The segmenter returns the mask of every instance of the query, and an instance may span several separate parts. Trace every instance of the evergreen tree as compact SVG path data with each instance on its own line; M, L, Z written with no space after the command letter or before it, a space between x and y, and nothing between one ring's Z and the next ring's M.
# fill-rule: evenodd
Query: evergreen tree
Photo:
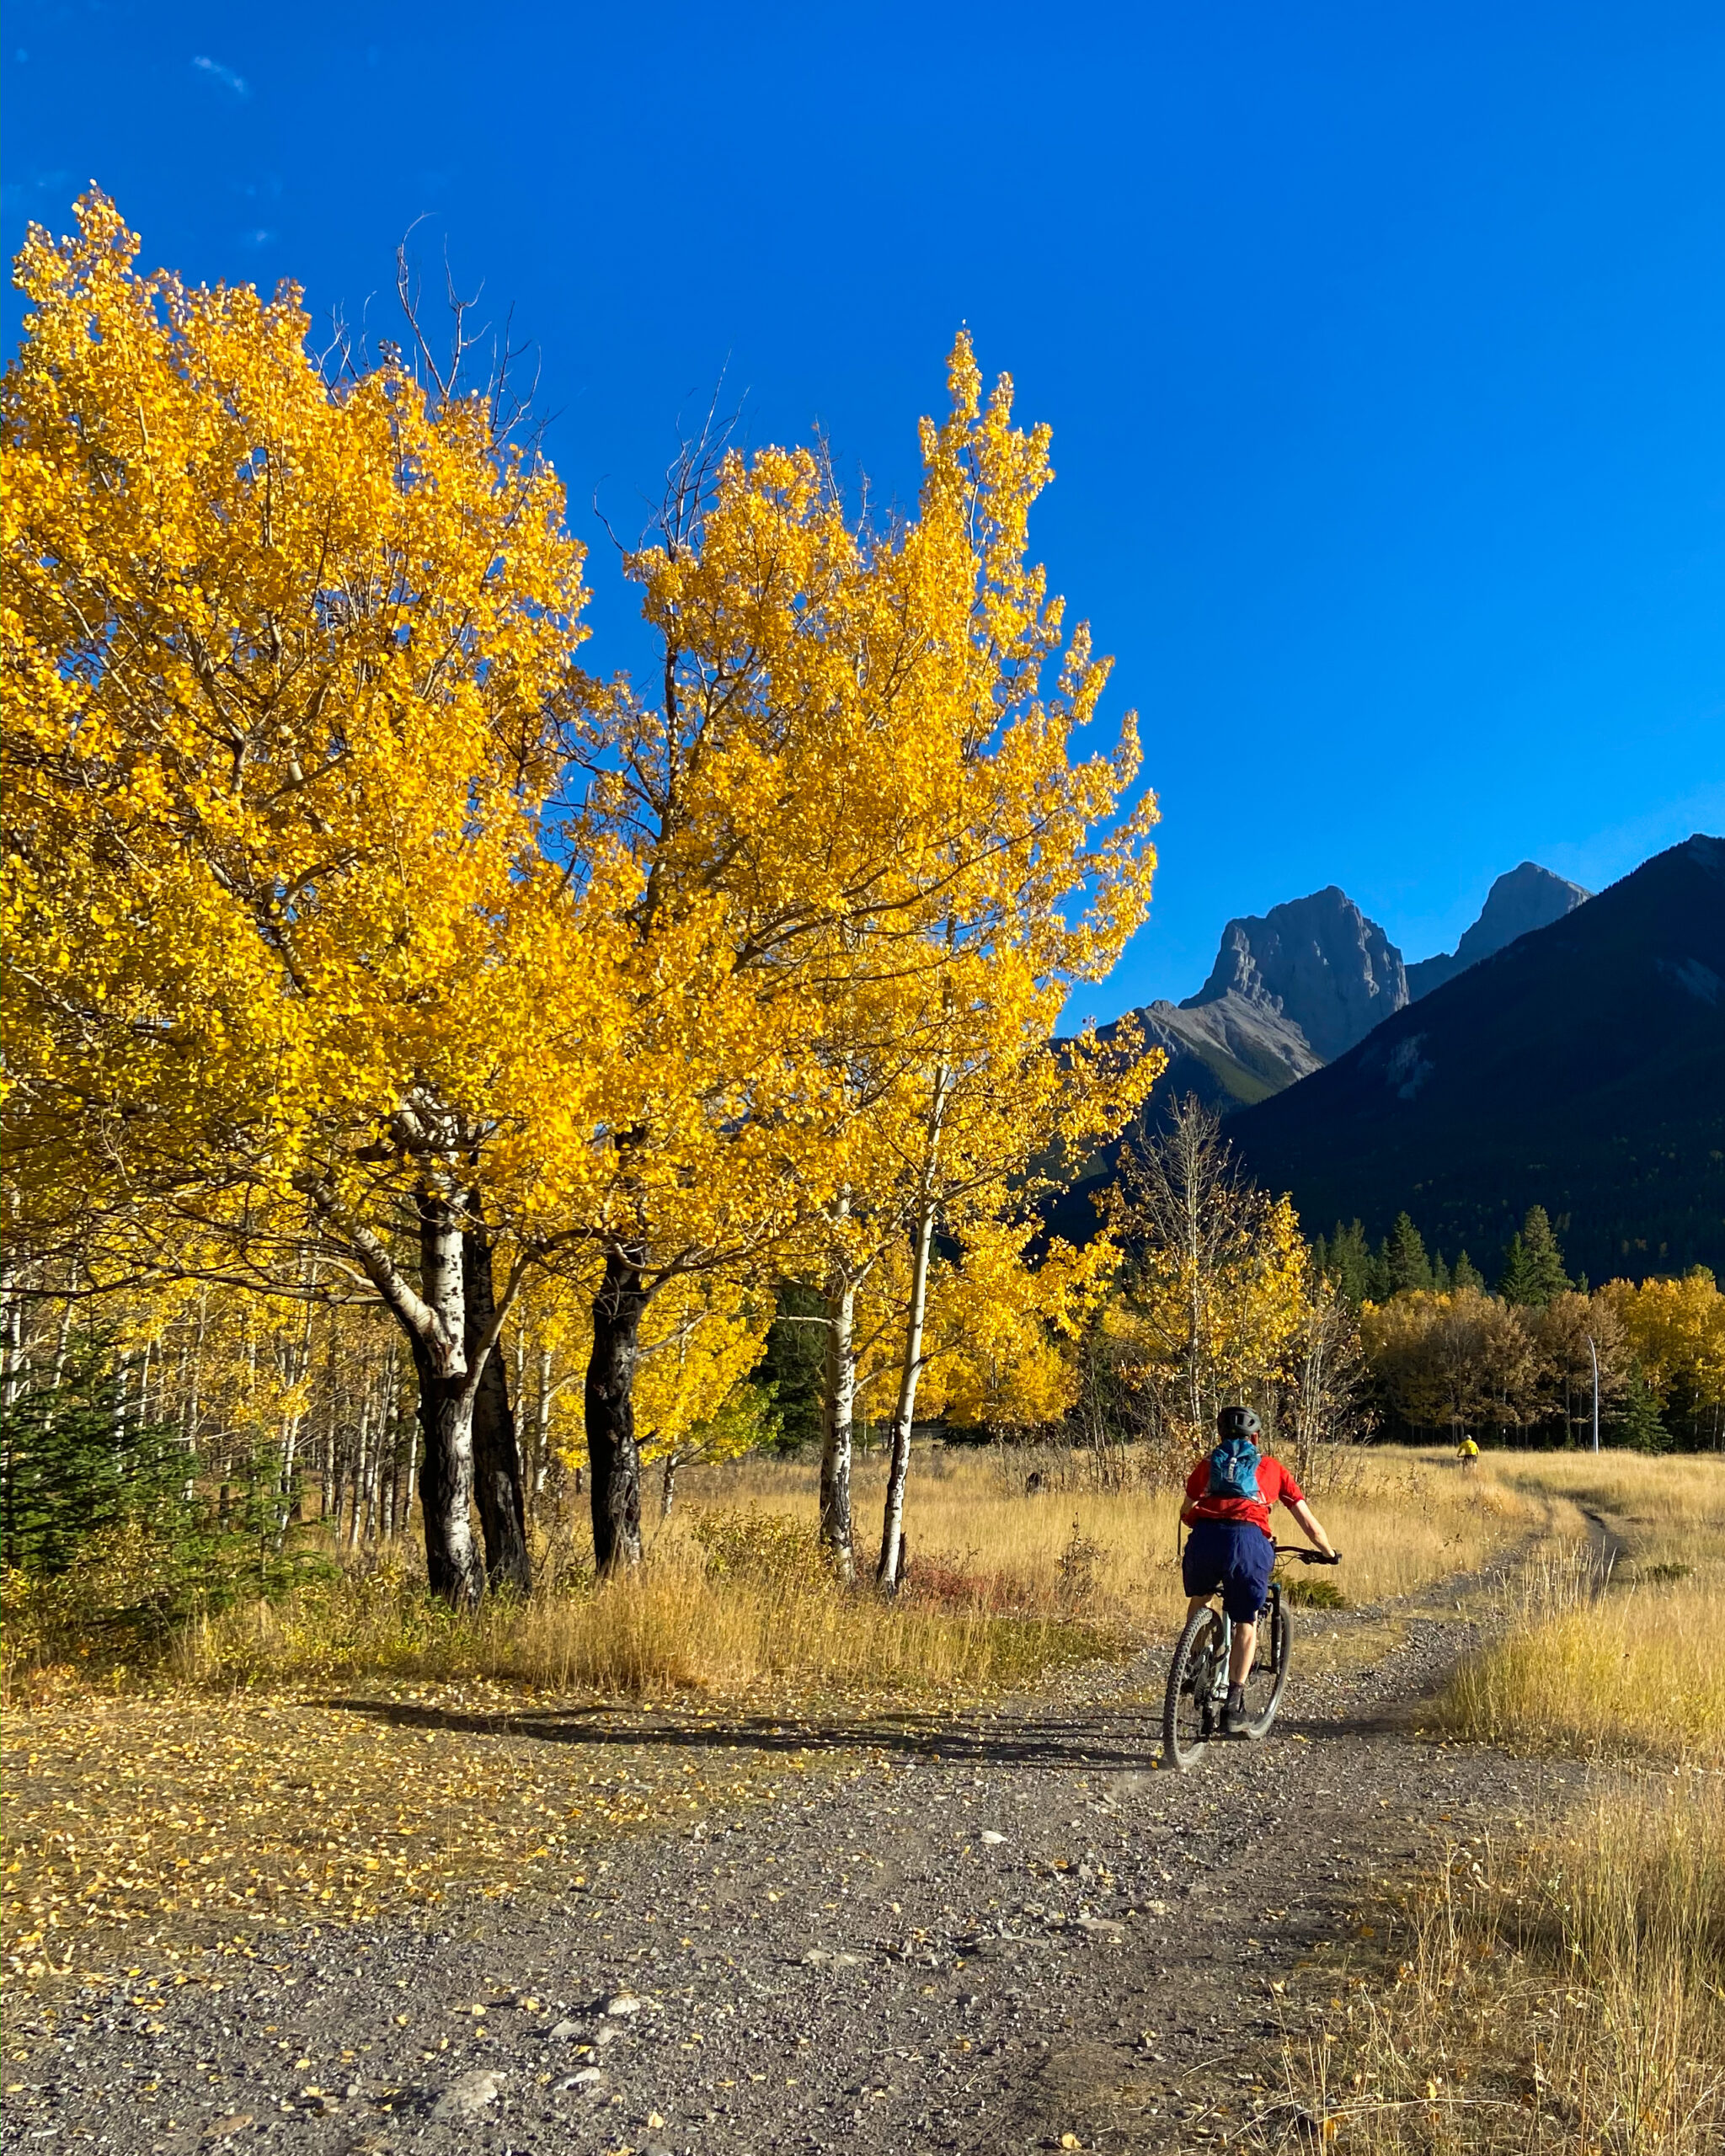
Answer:
M1485 1285L1484 1278L1464 1248L1459 1253L1451 1273L1450 1282L1452 1293L1465 1290L1482 1291Z
M91 1337L72 1341L57 1386L25 1391L0 1416L0 1446L5 1462L3 1526L5 1566L32 1576L56 1576L70 1569L84 1540L131 1518L154 1524L175 1512L186 1474L185 1455L168 1428L127 1422L122 1411L119 1382L107 1342Z
M1521 1228L1510 1240L1498 1288L1506 1301L1528 1307L1542 1307L1571 1287L1548 1215L1542 1206L1536 1204L1528 1209Z
M1646 1453L1663 1452L1672 1449L1673 1439L1662 1417L1658 1396L1647 1382L1638 1363L1631 1366L1627 1388L1621 1402L1607 1428L1610 1442Z
M1451 1286L1451 1276L1440 1251L1434 1253L1431 1267L1431 1285L1434 1291L1439 1294L1448 1294Z
M749 1381L767 1397L777 1418L777 1434L763 1440L773 1450L793 1451L820 1443L826 1352L825 1303L818 1290L789 1280L780 1282L777 1293L777 1315L770 1329L766 1350Z
M1343 1297L1356 1309L1372 1294L1371 1256L1361 1221L1357 1218L1345 1227L1338 1219L1322 1255L1322 1267L1327 1278L1332 1279Z
M238 1593L274 1595L289 1587L304 1563L282 1534L280 1450L268 1443L231 1457L218 1512L197 1482L197 1462L176 1427L127 1414L109 1341L89 1334L72 1338L57 1384L27 1389L0 1412L0 1456L5 1470L0 1512L5 1566L29 1580L74 1579L77 1623L85 1632L157 1636L196 1609L223 1607ZM128 1545L135 1561L112 1564L111 1552ZM296 1492L285 1493L296 1512Z
M1423 1239L1406 1210L1398 1214L1382 1250L1390 1294L1429 1290L1432 1285L1432 1269Z

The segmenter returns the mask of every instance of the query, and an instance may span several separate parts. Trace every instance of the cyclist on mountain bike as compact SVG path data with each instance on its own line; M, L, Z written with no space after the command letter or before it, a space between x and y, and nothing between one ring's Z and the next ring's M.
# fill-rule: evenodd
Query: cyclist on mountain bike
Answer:
M1257 1414L1243 1406L1230 1406L1217 1414L1219 1444L1192 1470L1180 1518L1190 1530L1183 1556L1183 1577L1191 1617L1220 1589L1232 1630L1228 1692L1220 1724L1223 1734L1238 1734L1244 1724L1244 1685L1252 1667L1257 1641L1257 1619L1265 1604L1275 1556L1269 1512L1279 1501L1286 1505L1309 1541L1332 1564L1340 1559L1293 1476L1278 1460L1258 1449L1262 1425Z

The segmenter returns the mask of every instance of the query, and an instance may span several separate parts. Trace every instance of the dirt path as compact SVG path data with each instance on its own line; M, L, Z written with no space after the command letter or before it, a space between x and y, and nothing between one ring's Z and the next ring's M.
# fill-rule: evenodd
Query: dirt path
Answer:
M665 1716L648 1723L552 1713L515 1718L520 1742L620 1748L687 1747L783 1761L778 1801L720 1822L608 1847L568 1874L560 1896L448 1904L427 1917L275 1942L270 1957L164 1991L89 1990L9 2033L9 2137L131 2150L269 2147L310 2152L449 2148L526 2152L1001 2151L1056 2147L1148 2151L1221 2145L1275 2097L1279 1987L1346 1932L1380 1877L1504 1817L1533 1817L1555 1801L1568 1774L1417 1737L1413 1709L1472 1632L1452 1588L1422 1604L1359 1615L1306 1612L1285 1715L1268 1744L1222 1746L1190 1777L1156 1771L1162 1657L1119 1672L1083 1672L1033 1706L957 1721L929 1717L841 1727Z

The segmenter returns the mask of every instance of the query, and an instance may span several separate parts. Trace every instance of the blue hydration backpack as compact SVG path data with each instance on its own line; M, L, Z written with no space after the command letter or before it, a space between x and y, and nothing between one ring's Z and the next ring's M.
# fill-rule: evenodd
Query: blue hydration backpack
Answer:
M1217 1445L1210 1456L1209 1497L1239 1499L1255 1504L1263 1502L1255 1472L1263 1454L1249 1438L1227 1438Z

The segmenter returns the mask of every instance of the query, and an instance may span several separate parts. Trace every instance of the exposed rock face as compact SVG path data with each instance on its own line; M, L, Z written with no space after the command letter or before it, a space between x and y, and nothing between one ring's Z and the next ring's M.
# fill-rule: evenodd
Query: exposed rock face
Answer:
M1520 937L1559 920L1592 896L1585 889L1528 861L1495 879L1478 920L1464 933L1454 954L1440 953L1407 968L1409 1000L1421 997L1471 966L1506 947Z
M1148 1013L1172 1036L1219 1073L1227 1065L1257 1083L1255 1087L1238 1080L1228 1089L1240 1098L1251 1098L1258 1088L1264 1096L1322 1066L1322 1062L1297 1022L1267 1005L1231 990L1211 1002L1177 1006L1162 1000L1150 1006Z
M1149 1047L1162 1048L1170 1059L1156 1095L1167 1098L1193 1092L1225 1113L1266 1099L1345 1054L1413 999L1535 929L1562 918L1589 895L1583 889L1528 862L1496 880L1481 915L1456 949L1408 969L1383 930L1337 886L1227 923L1211 974L1200 991L1178 1005L1161 999L1132 1014ZM1397 1081L1417 1088L1423 1078L1412 1063Z
M1201 990L1178 1007L1185 1014L1230 1001L1293 1023L1318 1062L1328 1062L1348 1050L1411 999L1402 954L1344 893L1332 885L1307 897L1275 906L1265 915L1238 918L1227 924L1213 973ZM1306 1074L1290 1068L1289 1080Z

